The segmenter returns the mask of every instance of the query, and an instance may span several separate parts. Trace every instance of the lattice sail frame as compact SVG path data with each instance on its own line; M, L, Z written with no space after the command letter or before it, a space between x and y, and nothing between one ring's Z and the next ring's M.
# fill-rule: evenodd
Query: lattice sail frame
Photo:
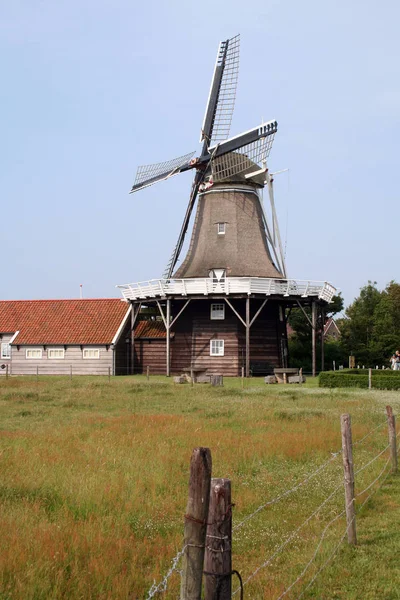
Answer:
M262 166L268 158L271 150L275 134L269 136L258 140L242 147L236 151L227 153L212 160L211 164L212 178L214 183L225 181L236 175L245 173L247 171L254 171L254 165Z
M153 184L160 180L165 179L171 176L176 172L178 172L179 168L189 162L196 152L192 152L168 161L146 165L139 166L137 170L136 176L133 188L135 188L143 183L143 188ZM146 184L147 180L153 180Z
M225 64L218 97L218 102L212 128L212 134L208 144L211 146L228 138L229 136L236 98L236 93L238 81L239 69L240 43L240 34L221 43L218 51L216 67L220 66L225 56Z

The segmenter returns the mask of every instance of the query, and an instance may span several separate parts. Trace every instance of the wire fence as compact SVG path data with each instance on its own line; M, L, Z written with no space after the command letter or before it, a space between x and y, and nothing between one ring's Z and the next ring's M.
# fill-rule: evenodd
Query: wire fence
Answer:
M335 523L344 518L350 505L356 508L354 515L347 523L345 530L341 532L339 539L329 556L316 570L308 583L299 592L298 598L302 598L316 580L319 575L334 558L352 526L356 517L369 500L382 486L390 474L388 467L392 460L392 473L393 471L393 444L389 443L369 460L354 471L353 476L363 473L384 455L391 447L391 453L377 476L363 489L354 494L350 502L345 501L345 508L331 518L325 525L310 558L296 577L275 599L280 600L286 596L302 583L312 567L317 561L326 538ZM283 553L292 541L296 539L300 531L310 524L313 519L319 516L322 511L344 488L343 479L340 483L336 483L333 489L313 511L290 533L286 539L249 574L241 580L241 585L235 589L229 597L233 597L240 593L243 598L243 590L262 570L271 565L278 556ZM265 509L284 500L305 486L337 460L338 456L343 455L344 447L336 452L332 453L331 457L293 486L282 492L275 497L261 504L253 511L233 527L231 531L235 532L246 525ZM148 592L147 600L153 598L158 594L166 591L169 579L174 572L181 573L178 568L179 562L184 555L187 547L186 543L171 562L171 567L159 584L154 583ZM389 422L389 413L387 418L351 445L358 447L376 432ZM360 505L356 507L356 499L360 499L368 492L370 492ZM396 441L400 433L394 436ZM396 459L397 461L397 452L395 444Z

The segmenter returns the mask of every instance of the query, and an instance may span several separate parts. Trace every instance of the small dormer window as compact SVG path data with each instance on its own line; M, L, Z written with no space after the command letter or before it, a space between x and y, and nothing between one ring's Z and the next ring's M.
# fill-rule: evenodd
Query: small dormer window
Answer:
M217 227L218 235L225 235L226 229L226 223L224 222L219 222L218 224L217 222Z

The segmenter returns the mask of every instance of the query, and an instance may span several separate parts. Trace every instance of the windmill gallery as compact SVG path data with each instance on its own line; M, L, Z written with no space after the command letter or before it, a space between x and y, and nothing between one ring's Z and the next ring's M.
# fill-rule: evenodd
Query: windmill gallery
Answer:
M148 366L153 373L178 374L190 370L207 376L214 373L237 377L244 367L245 375L272 373L275 367L287 367L288 357L286 324L288 311L293 307L312 306L313 347L314 363L317 330L323 321L324 308L334 295L335 289L330 283L287 279L273 196L273 176L268 172L267 161L277 129L277 121L270 121L229 139L238 77L240 40L237 36L220 43L201 133L202 150L196 159L193 152L167 162L140 167L131 191L136 192L155 183L192 168L195 173L187 208L177 243L163 278L118 286L124 297L132 305L129 367L130 373L143 372ZM187 254L178 268L178 261L196 202L194 222ZM267 186L270 206L268 214L263 204L262 191Z
M267 161L277 129L277 121L269 121L234 137L229 137L238 77L240 40L237 36L220 43L201 132L201 151L196 159L193 152L169 161L139 168L132 193L184 171L193 170L195 174L187 208L177 243L163 278L118 286L125 301L99 299L81 300L0 301L1 374L63 374L135 374L150 369L153 374L178 375L190 371L207 381L212 373L229 376L271 374L275 368L288 367L287 332L287 317L292 307L312 307L310 324L313 332L313 368L315 372L316 335L322 329L324 308L334 295L335 289L330 283L288 279L274 204L273 175L268 172ZM195 216L187 253L181 264L177 266L193 212ZM262 193L268 187L269 209L264 208Z

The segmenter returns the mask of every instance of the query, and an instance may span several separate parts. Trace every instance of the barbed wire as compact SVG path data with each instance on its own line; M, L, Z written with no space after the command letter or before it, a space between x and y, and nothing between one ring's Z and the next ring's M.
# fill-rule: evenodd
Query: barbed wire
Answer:
M336 452L332 453L332 457L320 466L317 470L313 472L298 484L269 501L261 505L249 515L245 517L242 521L233 527L232 531L235 531L241 527L247 522L257 515L261 511L268 506L273 505L297 490L304 485L334 460L343 452L341 449ZM361 444L365 439L387 423L387 419L366 434L359 440L353 442L353 445ZM364 468L370 465L366 464Z
M291 488L274 498L261 505L252 513L244 518L242 521L233 527L232 531L235 531L241 527L255 516L262 510L268 506L272 505L278 502L289 495L295 492L309 481L336 459L339 454L343 451L341 450L336 453L331 453L334 455L303 480Z
M355 494L355 498L357 498L364 494L367 491L377 482L384 472L386 470L387 466L391 460L391 457L389 457L385 464L383 469L373 482L370 484L363 490L362 491Z
M243 582L243 586L247 584L259 571L269 565L283 550L297 534L306 524L310 522L312 518L318 514L321 510L332 498L339 490L343 488L343 484L341 483L336 487L326 499L322 502L312 514L308 516L303 523L294 530L290 536L286 539L284 543L280 545L268 559L263 563ZM232 595L235 595L241 588L237 588Z
M353 522L354 518L353 518L347 527L344 533L341 537L338 543L334 548L333 552L329 556L328 558L318 570L310 581L298 597L297 600L300 600L315 581L320 573L322 572L332 559L334 557L346 536L349 529ZM382 487L390 473L390 471L388 471L380 486L371 492L359 507L358 514L371 497ZM384 468L386 468L389 461L388 460ZM373 483L374 483L378 480L376 479ZM380 476L383 474L381 472Z
M340 483L333 491L310 516L306 519L272 555L265 561L243 582L243 586L247 584L261 569L269 565L272 561L287 545L295 536L299 530L303 528L321 509L344 485ZM335 522L345 514L345 509L333 518L325 527L312 557L296 580L281 594L277 600L281 600L302 578L316 558L317 555L328 530ZM390 456L378 477L361 492L356 495L355 498L363 494L371 488L376 483L386 470L387 466L390 461ZM354 474L358 473L377 460L388 448L390 444L370 461ZM344 538L352 522L347 527L343 538ZM360 510L370 496L361 504ZM238 589L231 595L234 595L240 590ZM355 502L354 498L351 503Z
M246 517L231 530L234 531L238 529L258 514L263 509L278 502L289 495L293 493L303 486L336 459L342 453L342 449L337 452L332 454L331 458L326 461L304 479L293 487L267 502L261 505L252 513ZM274 559L290 542L305 525L310 522L312 518L318 514L323 507L339 490L343 484L339 484L332 492L317 508L277 549L267 560L263 563L243 582L243 586L247 584L259 571L269 565ZM176 555L171 561L172 565L164 577L162 581L158 584L154 581L147 594L146 600L151 600L158 593L166 591L169 579L174 572L178 572L177 566L187 547L186 544ZM333 519L328 524L324 530L313 556L299 577L278 599L279 600L301 579L314 560L317 554L328 529L337 520L343 515L345 510ZM389 443L381 452L355 472L354 476L364 470L379 458L390 447ZM370 489L379 479L385 471L390 460L390 456L383 469L376 479L362 491L356 494L356 498L360 496ZM368 437L386 423L386 420L369 432L359 440L353 443L354 446L361 443ZM359 508L361 509L371 496L372 492ZM337 548L339 547L347 532L349 525L346 530ZM242 588L237 588L232 595L235 595ZM400 432L396 436L398 439Z
M158 593L166 591L169 579L174 572L177 571L177 566L187 547L186 544L176 555L171 561L172 565L168 572L164 577L162 581L158 584L154 581L151 587L147 593L146 600L152 599Z
M363 471L374 462L381 456L382 456L390 446L390 444L388 444L382 451L367 463L354 472L354 476L358 474Z
M344 516L346 510L345 508L342 512L337 515L328 523L324 529L313 555L301 573L293 583L279 596L277 600L281 600L302 578L316 558L323 541L328 530L338 519ZM349 504L349 505L353 503L353 499Z
M380 424L370 431L359 440L353 442L353 446L356 445L361 444L362 442L376 431L385 425L387 425L387 419Z

